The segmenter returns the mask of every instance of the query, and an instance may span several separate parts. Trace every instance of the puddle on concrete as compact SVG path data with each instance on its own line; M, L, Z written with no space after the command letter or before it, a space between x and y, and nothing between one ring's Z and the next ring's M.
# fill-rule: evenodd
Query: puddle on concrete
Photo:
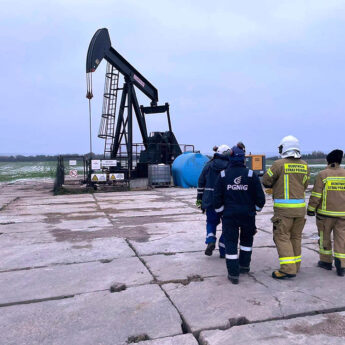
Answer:
M86 213L84 213L78 212L78 215L70 215L67 213L47 213L46 216L47 217L44 221L45 223L52 224L56 224L60 223L64 220L70 221L79 220L92 220L102 218L102 219L106 217L105 215L97 216L90 214L90 212ZM99 214L101 213L100 211Z
M130 240L134 240L138 242L147 242L150 237L145 228L141 226L131 228L119 229L113 227L109 227L98 230L93 231L85 230L87 231L78 230L74 231L69 229L58 229L50 230L50 232L55 238L56 242L65 242L63 241L72 242L80 242L102 238L125 238Z
M189 216L191 215L195 215L195 213L179 213L176 218L174 215L163 216L163 215L144 216L130 217L123 217L115 219L114 222L119 226L132 226L149 224L164 223L168 223L181 222L185 221L181 218L185 215Z
M106 213L109 214L116 214L127 213L128 211L135 212L142 212L144 216L146 212L164 211L167 209L163 208L160 208L146 207L144 208L128 208L124 209L108 208L102 208L101 211ZM172 209L171 207L168 209Z

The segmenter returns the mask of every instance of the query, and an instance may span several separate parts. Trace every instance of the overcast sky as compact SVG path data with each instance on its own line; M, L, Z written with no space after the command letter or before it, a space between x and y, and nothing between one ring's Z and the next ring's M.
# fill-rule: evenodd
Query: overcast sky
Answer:
M113 47L158 88L160 103L170 102L173 129L179 142L193 144L203 152L210 152L213 145L226 143L231 146L241 139L252 153L275 152L281 138L291 133L300 139L303 151L321 150L327 151L337 147L344 149L345 69L345 0L263 0L259 1L159 0L36 1L0 0L0 62L2 67L0 81L0 153L51 154L75 152L84 153L89 149L88 126L88 104L86 99L85 62L89 42L97 29L104 27L109 29ZM100 120L105 66L104 61L94 74L94 98L92 102L94 152L103 152L103 140L96 138ZM149 120L149 130L167 130L167 120L161 115ZM140 104L149 105L149 99L140 96Z

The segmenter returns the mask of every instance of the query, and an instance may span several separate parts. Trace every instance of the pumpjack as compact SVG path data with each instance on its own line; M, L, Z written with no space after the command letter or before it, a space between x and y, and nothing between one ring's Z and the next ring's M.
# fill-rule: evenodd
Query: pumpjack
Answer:
M172 164L175 158L182 153L181 149L172 130L169 108L169 104L158 105L158 89L112 47L109 32L105 27L96 31L89 45L86 62L86 69L88 85L87 98L92 99L92 74L98 67L104 58L107 62L106 76L102 117L98 137L105 139L104 158L116 160L117 164L109 169L115 173L123 172L128 180L138 177L147 177L148 164ZM158 113L166 113L169 131L148 133L145 116ZM133 144L133 110L136 117L142 140L142 144ZM136 90L138 90L151 100L150 106L139 106ZM117 113L117 102L118 92L122 93ZM125 82L119 87L120 74Z

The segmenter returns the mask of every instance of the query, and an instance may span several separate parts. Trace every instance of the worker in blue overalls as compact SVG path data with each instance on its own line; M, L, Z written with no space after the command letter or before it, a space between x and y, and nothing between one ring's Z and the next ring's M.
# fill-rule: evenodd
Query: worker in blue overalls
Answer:
M222 171L217 179L214 188L214 207L216 212L223 215L222 219L223 233L226 250L226 262L228 273L228 279L234 284L239 284L239 273L248 273L250 270L250 266L254 236L256 232L255 219L256 212L261 210L265 203L265 196L258 176L251 170L245 167L245 153L243 144L239 143L231 149L230 156L230 163L227 169ZM238 254L238 240L240 240L240 249Z
M198 188L196 206L200 208L205 212L207 217L206 224L206 241L207 247L204 255L211 256L216 245L216 229L221 220L221 216L215 212L213 205L213 193L216 180L222 170L226 169L229 163L230 146L224 145L216 146L213 149L215 153L213 157L204 167L198 181ZM223 236L221 236L218 242L220 258L225 258L225 246L223 240Z

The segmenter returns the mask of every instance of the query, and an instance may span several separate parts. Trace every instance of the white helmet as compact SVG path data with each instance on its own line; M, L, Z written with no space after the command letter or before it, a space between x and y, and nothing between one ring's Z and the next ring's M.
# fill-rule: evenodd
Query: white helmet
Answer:
M224 144L220 145L217 149L217 153L221 154L225 154L230 153L230 149L231 151L230 147Z
M279 152L283 158L292 157L296 158L300 158L301 157L299 140L295 137L291 135L284 137L281 141L279 147Z

